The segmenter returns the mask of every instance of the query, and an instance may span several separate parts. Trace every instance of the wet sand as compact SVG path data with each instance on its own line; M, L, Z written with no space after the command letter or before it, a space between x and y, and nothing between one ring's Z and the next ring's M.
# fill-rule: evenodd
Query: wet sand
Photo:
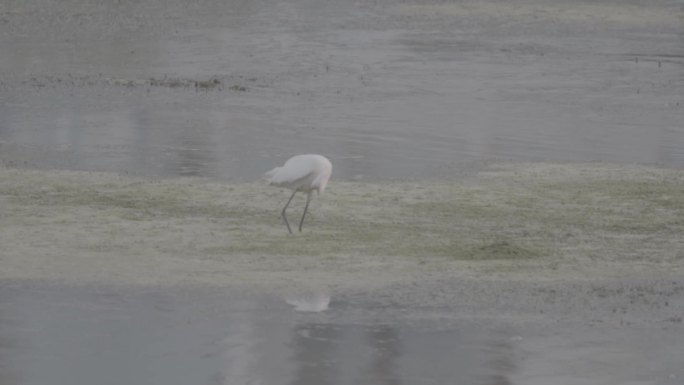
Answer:
M683 241L684 175L682 8L677 2L498 1L451 3L423 1L230 1L116 3L29 1L0 3L0 49L0 110L0 381L4 384L270 384L415 384L680 384L684 303ZM277 215L288 194L257 181L263 173L294 153L313 152L328 154L335 166L329 191L315 199L303 233L289 236ZM330 296L327 310L300 313L290 305ZM294 201L293 214L302 208L303 200Z

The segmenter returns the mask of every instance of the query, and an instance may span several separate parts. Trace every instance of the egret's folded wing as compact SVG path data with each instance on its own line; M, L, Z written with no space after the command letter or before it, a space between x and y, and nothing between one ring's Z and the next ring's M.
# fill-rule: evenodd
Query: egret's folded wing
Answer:
M279 167L266 174L271 185L287 187L293 189L297 189L309 179L313 173L313 171L303 169Z

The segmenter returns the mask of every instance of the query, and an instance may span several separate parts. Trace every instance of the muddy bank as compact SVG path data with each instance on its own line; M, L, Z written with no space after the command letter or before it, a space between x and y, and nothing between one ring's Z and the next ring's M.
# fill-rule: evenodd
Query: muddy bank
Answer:
M503 308L513 317L558 317L608 319L628 317L647 322L681 322L683 226L682 217L684 172L674 170L595 164L521 164L492 166L470 179L457 182L421 183L365 183L337 182L313 203L303 232L290 236L280 221L279 211L288 193L259 183L224 184L202 179L141 179L112 174L0 168L2 267L0 279L6 282L34 281L86 285L239 287L260 292L323 290L363 297L369 307L393 302L453 315L454 306L480 316L500 314ZM303 198L294 200L290 215L296 216L302 209Z

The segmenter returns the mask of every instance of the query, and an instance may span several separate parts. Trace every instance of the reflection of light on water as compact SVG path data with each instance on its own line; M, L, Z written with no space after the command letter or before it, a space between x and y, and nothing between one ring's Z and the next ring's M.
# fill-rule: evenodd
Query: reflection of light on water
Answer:
M323 293L317 293L313 294L300 295L295 297L289 298L284 299L289 305L293 306L295 311L304 312L321 312L327 310L330 302L330 295Z

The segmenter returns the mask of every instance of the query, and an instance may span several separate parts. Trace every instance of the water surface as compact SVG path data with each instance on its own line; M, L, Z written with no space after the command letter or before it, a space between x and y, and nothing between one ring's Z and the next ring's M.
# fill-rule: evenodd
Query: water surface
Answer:
M58 287L42 288L24 285L4 286L0 294L0 381L8 385L59 385L143 383L148 384L441 384L450 383L490 385L523 384L597 384L602 383L679 384L684 375L681 364L684 343L680 326L634 328L615 326L591 327L579 324L516 326L504 323L459 322L442 327L436 322L411 322L400 307L393 308L391 319L376 313L362 303L332 300L329 311L321 313L297 313L279 297L248 296L229 290L129 290L95 287Z
M43 168L99 170L162 176L191 175L252 180L295 153L324 153L334 161L336 179L434 178L456 176L488 160L595 161L650 164L680 167L684 164L684 81L682 9L675 2L655 1L642 4L573 1L554 4L530 1L447 4L419 1L407 4L392 1L362 2L340 1L202 1L188 7L184 2L146 2L142 4L51 2L37 0L0 5L0 48L9 54L0 57L0 161Z

